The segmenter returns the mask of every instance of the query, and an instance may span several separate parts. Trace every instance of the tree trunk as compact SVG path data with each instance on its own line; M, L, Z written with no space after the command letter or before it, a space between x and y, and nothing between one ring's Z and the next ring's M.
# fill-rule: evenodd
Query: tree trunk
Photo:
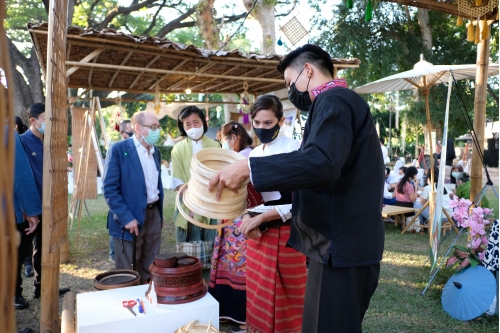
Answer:
M198 19L197 21L201 35L204 40L204 47L208 49L215 50L220 48L219 30L214 20L213 11L213 7L215 0L203 0L198 3L197 9L197 13Z
M276 42L275 33L275 16L274 12L275 6L275 1L258 0L251 14L251 17L257 20L261 26L262 32L260 51L261 54L266 54L275 53L275 46ZM246 9L250 10L252 5L254 1L250 0L243 0Z
M67 26L71 26L72 24L72 18L74 14L75 4L75 0L69 0L68 5L68 15Z
M418 18L418 22L421 30L422 40L423 45L428 52L432 54L432 32L430 24L429 15L429 11L428 9L418 8L417 16Z

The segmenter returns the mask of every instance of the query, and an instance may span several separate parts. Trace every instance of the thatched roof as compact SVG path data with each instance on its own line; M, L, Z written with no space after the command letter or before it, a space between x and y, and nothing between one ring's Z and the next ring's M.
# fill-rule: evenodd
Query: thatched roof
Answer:
M282 56L276 55L243 54L237 50L228 52L224 51L218 52L172 42L168 39L124 34L111 29L100 31L75 27L68 27L66 63L69 88L89 88L97 90L114 90L135 93L154 93L157 84L161 93L182 93L189 88L194 93L242 93L245 80L248 84L250 93L260 94L284 88L283 76L275 69ZM46 68L48 23L28 25L42 69ZM332 59L336 69L359 67L359 59Z

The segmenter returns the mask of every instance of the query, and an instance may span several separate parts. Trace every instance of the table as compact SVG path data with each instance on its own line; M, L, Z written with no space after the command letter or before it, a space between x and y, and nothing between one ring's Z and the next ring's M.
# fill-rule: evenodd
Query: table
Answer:
M389 205L385 205L382 210L382 217L385 218L394 217L396 227L399 223L404 227L405 222L404 215L404 214L409 213L415 213L415 209L411 207L404 207Z
M149 285L140 285L131 287L86 293L77 295L76 328L76 333L92 333L115 332L123 333L134 332L160 333L172 332L194 320L199 320L201 324L206 324L211 320L213 326L219 329L219 303L208 293L202 298L196 301L184 304L170 305L159 304L155 308L147 301L144 295ZM144 300L146 314L140 314L136 305L133 309L137 316L133 316L131 312L122 306L122 300L134 300L138 298Z

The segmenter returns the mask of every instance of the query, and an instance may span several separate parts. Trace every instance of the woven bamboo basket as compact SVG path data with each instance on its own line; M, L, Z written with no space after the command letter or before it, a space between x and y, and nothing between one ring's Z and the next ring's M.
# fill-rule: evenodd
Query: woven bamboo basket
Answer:
M232 151L215 148L208 148L200 151L193 156L191 163L189 187L184 191L183 202L188 209L196 214L215 219L229 219L227 223L216 225L208 225L195 220L188 215L183 209L180 200L182 189L178 193L176 199L176 205L180 214L190 222L202 228L215 229L224 227L231 223L234 218L243 214L246 209L246 205L247 190L246 183L242 185L237 194L227 189L223 190L219 201L216 200L215 192L212 193L208 191L208 185L211 179L224 167L236 161L244 159L241 155Z
M220 333L220 331L211 324L211 319L208 324L200 324L198 320L190 322L186 325L181 327L174 332L175 333Z

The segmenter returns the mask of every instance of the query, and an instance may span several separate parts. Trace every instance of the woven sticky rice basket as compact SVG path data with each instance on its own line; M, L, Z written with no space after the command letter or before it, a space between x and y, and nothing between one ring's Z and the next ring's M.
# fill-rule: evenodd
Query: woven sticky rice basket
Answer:
M191 176L188 188L184 191L183 202L189 210L199 215L214 219L226 219L230 220L226 224L214 225L207 225L193 219L185 212L184 212L180 203L180 190L176 198L176 204L178 209L182 216L192 223L200 227L209 229L220 228L232 223L232 219L243 214L246 209L246 204L247 190L246 183L242 184L237 194L228 189L224 189L221 195L221 199L217 201L215 192L208 192L208 185L211 179L224 167L236 161L244 159L243 156L232 151L218 148L208 148L199 151L192 157L190 170Z
M181 327L174 332L175 333L220 333L220 331L211 324L211 319L208 324L199 324L198 320L190 322L186 325Z

